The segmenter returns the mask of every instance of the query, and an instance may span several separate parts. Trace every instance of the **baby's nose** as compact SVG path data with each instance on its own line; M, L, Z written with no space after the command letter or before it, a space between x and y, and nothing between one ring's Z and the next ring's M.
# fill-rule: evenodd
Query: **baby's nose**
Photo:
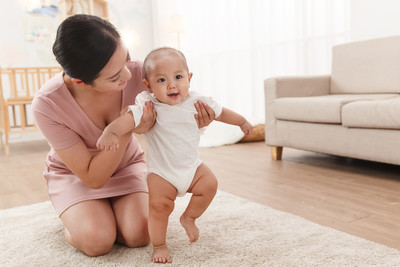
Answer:
M168 84L168 88L171 89L175 88L176 86L174 82L169 82Z

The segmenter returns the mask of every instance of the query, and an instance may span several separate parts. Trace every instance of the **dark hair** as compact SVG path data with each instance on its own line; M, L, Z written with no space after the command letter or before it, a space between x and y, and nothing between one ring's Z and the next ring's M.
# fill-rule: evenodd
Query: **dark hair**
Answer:
M143 69L144 77L147 81L147 74L150 62L155 59L163 53L171 55L175 55L180 56L186 67L188 72L189 72L188 66L187 65L187 61L185 56L181 51L171 47L161 47L151 51L146 57L143 64Z
M99 17L90 15L78 14L67 18L62 22L58 28L55 42L53 46L53 52L57 61L61 66L66 74L72 78L76 78L81 80L85 83L90 85L96 79L115 51L117 46L120 41L120 36L116 28L109 22L104 20Z

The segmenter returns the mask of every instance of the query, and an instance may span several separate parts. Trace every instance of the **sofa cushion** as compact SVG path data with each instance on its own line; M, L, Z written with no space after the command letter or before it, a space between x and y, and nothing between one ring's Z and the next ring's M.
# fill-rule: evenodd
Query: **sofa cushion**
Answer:
M331 89L330 93L334 94L357 93L400 93L400 36L393 36L395 37L382 38L339 45L333 47L332 54L332 58Z
M333 123L340 124L342 121L341 110L343 105L354 101L367 100L385 99L394 97L399 95L395 94L344 94L342 95L329 95L305 97L291 97L279 98L274 101L275 118L283 120L297 121L321 123Z
M364 128L389 129L400 129L400 96L399 96L388 99L379 100L371 101L360 101L349 103L343 106L342 111L342 124L347 127Z

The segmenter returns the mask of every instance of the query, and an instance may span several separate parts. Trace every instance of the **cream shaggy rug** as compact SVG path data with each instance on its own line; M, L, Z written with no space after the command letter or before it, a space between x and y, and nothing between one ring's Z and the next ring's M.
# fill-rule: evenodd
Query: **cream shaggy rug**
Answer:
M400 266L400 251L313 223L299 217L272 209L234 196L224 192L219 191L211 206L198 221L201 236L198 242L190 245L184 230L180 225L178 218L188 202L190 195L176 200L176 208L171 216L168 231L168 240L173 260L172 266L338 266ZM150 245L144 248L132 249L116 244L108 255L97 257L88 257L68 245L63 236L63 226L55 214L49 201L37 204L0 211L0 266L161 266L151 263L152 249Z

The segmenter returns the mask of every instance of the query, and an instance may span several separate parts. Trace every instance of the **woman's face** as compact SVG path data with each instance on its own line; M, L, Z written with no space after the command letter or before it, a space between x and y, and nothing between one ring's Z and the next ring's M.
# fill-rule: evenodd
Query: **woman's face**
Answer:
M100 72L99 76L94 82L92 86L94 90L103 92L114 91L120 91L124 89L126 85L128 80L131 78L131 74L128 68L128 65L130 61L130 56L128 51L124 45L119 44L116 49L109 61L105 66Z

